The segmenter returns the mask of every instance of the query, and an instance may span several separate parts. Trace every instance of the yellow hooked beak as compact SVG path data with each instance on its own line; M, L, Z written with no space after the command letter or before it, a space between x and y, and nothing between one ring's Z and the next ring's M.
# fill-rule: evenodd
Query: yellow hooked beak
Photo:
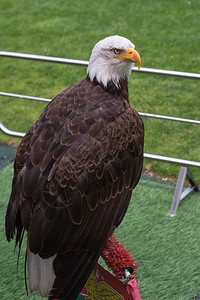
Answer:
M126 61L131 61L129 62L137 63L138 67L138 71L140 69L141 65L141 59L139 54L135 49L131 48L127 49L129 50L123 52L120 56L117 56L114 58L118 59L122 59Z

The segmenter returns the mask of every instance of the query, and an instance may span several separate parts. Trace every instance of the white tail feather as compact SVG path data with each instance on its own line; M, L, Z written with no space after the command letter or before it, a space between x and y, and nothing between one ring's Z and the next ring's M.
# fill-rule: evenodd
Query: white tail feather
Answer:
M38 255L33 254L28 248L27 252L28 266L28 276L30 292L32 293L34 291L38 290L43 297L47 297L50 292L54 282L56 276L55 275L53 268L53 262L56 256L56 255L47 259L43 259Z

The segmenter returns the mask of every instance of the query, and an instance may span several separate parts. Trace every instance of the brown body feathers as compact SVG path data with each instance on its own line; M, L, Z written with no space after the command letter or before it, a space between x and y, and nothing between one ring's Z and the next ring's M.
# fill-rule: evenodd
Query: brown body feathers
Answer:
M106 242L123 218L129 203L132 190L137 183L141 174L143 157L143 124L137 112L130 107L128 100L127 80L120 82L120 90L111 81L106 88L94 81L92 82L87 78L81 82L60 93L46 108L38 120L27 133L23 139L18 149L14 167L14 175L12 189L6 217L6 233L8 241L12 239L17 229L16 240L20 242L23 229L27 231L28 246L30 251L38 255L42 258L47 258L56 255L53 266L56 278L49 299L66 299L71 300L76 298L92 270Z

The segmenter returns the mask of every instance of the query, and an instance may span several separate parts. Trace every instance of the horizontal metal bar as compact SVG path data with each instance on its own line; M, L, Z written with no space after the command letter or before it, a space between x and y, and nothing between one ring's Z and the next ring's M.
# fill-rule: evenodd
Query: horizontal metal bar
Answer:
M144 158L149 159L156 160L164 162L168 162L178 164L182 166L188 166L198 168L200 168L200 162L191 161L187 160L180 159L169 157L157 155L146 153L144 153ZM8 129L0 122L0 129L6 134L10 136L19 137L24 137L25 133L18 132L14 131L12 131Z
M47 102L51 102L51 99L45 98L43 98L31 96L24 95L11 93L1 92L0 91L0 96L4 96L23 99L29 100L40 101Z
M189 123L196 124L200 125L200 121L196 120L180 118L173 117L161 115L146 113L139 112L140 115L146 117L156 118L161 119L172 121L175 121ZM30 100L41 101L47 102L51 102L51 99L45 98L43 98L31 96L17 94L2 92L0 92L0 96L4 96L17 98Z
M5 57L23 59L40 61L57 63L75 65L83 66L87 66L88 65L88 61L82 60L71 59L55 57L38 55L29 54L13 52L4 51L0 51L0 55L1 57ZM133 67L132 70L134 72L147 73L149 74L160 75L175 76L194 79L200 79L200 74L196 73L184 72L167 70L148 68L143 68L143 67L138 70L137 67Z
M25 133L18 132L14 131L12 131L6 128L2 123L1 121L0 124L0 128L2 131L3 132L8 135L10 136L17 137L22 137L20 138L24 137Z
M176 158L169 157L158 155L151 154L145 153L144 154L144 158L154 160L165 162L167 162L177 164L183 166L188 166L198 168L200 168L200 162L193 161L180 159Z
M39 61L56 63L67 64L83 66L87 66L89 61L71 59L55 57L38 55L29 54L21 53L14 52L0 51L0 56L12 58L24 59L29 60L34 60Z
M139 72L152 74L157 75L163 75L172 76L188 78L195 79L200 79L200 74L198 73L182 72L178 71L166 70L160 69L144 68L140 68ZM136 70L131 70L134 71Z
M161 115L146 113L139 112L140 115L146 117L155 118L167 120L174 121L183 122L187 123L198 124L200 125L200 121L199 120L195 120L182 118L173 117Z

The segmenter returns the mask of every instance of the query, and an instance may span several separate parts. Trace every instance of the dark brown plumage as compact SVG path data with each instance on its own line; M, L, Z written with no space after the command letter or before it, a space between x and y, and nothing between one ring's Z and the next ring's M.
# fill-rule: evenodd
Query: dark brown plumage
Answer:
M61 93L48 105L38 120L27 133L23 139L18 149L14 166L14 175L11 194L6 217L6 235L9 242L13 238L16 230L16 242L21 242L23 229L27 231L28 248L33 253L38 254L42 258L48 258L56 255L53 265L55 276L53 287L48 299L76 299L93 268L107 240L122 220L127 209L133 189L136 185L141 175L143 156L143 139L144 133L143 124L137 112L130 107L128 99L127 79L121 80L118 88L111 80L106 87L95 79L91 81L88 77L81 82L72 86Z

